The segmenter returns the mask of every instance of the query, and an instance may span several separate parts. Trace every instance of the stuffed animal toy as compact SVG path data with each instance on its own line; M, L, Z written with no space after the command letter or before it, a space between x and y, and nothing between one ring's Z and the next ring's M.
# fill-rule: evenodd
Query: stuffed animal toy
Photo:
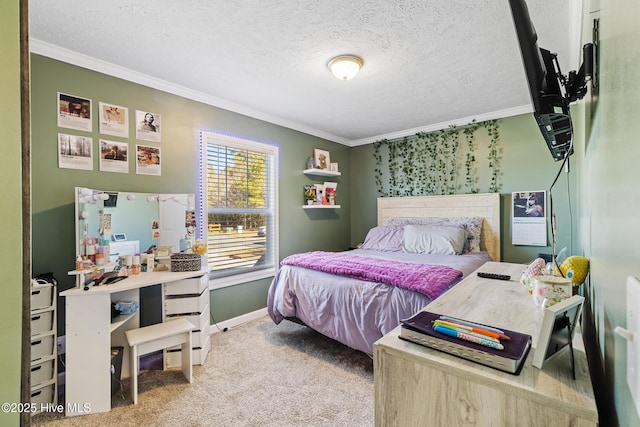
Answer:
M566 259L560 264L559 269L563 276L572 281L573 285L573 293L576 293L580 284L584 282L589 272L589 261L587 258L580 256L571 256Z

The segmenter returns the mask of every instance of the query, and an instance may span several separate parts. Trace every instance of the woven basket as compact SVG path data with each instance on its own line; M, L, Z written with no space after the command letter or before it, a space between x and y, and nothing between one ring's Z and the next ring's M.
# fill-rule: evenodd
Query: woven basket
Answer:
M201 256L198 254L172 254L171 257L171 271L174 272L197 271L201 269Z

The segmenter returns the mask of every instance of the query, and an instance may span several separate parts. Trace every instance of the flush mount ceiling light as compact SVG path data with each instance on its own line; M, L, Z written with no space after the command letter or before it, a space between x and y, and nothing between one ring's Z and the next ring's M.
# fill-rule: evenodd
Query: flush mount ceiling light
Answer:
M356 56L350 55L343 55L333 58L327 65L335 77L341 80L348 80L356 76L363 65L362 59Z

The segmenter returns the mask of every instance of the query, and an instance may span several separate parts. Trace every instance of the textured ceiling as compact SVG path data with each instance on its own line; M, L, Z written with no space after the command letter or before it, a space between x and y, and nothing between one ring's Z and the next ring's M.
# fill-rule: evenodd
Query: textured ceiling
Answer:
M530 101L508 0L306 0L199 0L181 1L157 0L135 1L38 0L30 2L31 51L191 97L195 99L352 146L396 136L458 124L530 111ZM580 17L579 0L528 0L530 13L538 33L540 46L558 53L563 72L578 68L578 24L568 17ZM331 75L325 64L339 54L356 54L365 60L360 75L349 81L340 81Z

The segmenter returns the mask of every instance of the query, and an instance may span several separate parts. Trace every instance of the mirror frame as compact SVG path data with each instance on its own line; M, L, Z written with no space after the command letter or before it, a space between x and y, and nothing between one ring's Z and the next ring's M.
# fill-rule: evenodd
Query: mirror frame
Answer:
M154 245L158 246L167 244L167 239L163 239L163 233L160 228L172 230L172 234L195 236L195 227L188 227L186 219L186 212L191 211L195 212L195 198L193 193L177 194L141 193L137 192L101 190L84 187L75 187L75 249L77 255L87 255L83 246L87 239L98 239L98 245L109 245L115 234L125 234L128 241L140 240L140 251L145 251L149 246ZM181 216L180 223L164 224L159 223L162 216L160 211L161 203L176 203L184 207L185 216ZM167 246L174 246L179 245L174 237ZM117 215L117 209L128 208L122 211L123 215Z

